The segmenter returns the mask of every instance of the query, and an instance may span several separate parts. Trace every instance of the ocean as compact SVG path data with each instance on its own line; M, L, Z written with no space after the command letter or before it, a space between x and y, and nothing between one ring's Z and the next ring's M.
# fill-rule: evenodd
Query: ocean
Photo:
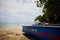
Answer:
M10 29L21 28L19 27L25 26L32 25L32 23L0 23L0 29Z

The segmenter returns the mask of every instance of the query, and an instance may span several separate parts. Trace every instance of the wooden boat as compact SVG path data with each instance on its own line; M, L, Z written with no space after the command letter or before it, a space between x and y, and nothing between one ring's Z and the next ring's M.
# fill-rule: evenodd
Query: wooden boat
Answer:
M23 32L26 34L30 34L39 38L42 40L60 40L60 25L55 24L51 24L45 25L46 24L42 25L35 25L37 24L30 26L23 26Z

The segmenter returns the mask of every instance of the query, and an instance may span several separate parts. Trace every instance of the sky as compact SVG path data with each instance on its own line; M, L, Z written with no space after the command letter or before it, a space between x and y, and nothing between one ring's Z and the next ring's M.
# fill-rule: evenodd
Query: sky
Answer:
M34 4L34 0L0 0L0 22L6 22L10 23L19 22L34 22L35 17L39 15L41 15L42 11L42 9L37 7L35 3Z

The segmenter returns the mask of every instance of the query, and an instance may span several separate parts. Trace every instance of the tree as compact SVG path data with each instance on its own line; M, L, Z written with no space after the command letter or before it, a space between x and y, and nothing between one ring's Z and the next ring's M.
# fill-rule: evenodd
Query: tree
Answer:
M45 16L45 15L42 16L40 15L36 17L35 20L36 22L38 20L40 22L48 22L49 21Z
M42 16L40 15L36 17L35 21L38 20L40 22L44 21L43 20Z
M43 16L45 18L45 22L47 19L47 22L52 23L60 23L60 0L38 0L37 2L36 0L37 6L38 7L43 7L44 5L43 12L44 13Z

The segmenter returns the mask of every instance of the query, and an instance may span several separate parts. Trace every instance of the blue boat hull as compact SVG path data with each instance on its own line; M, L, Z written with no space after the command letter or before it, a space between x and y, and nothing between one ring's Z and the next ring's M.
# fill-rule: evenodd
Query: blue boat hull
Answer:
M39 38L43 40L60 40L60 28L50 27L39 27L27 26L23 26L23 32L27 34L30 34Z

